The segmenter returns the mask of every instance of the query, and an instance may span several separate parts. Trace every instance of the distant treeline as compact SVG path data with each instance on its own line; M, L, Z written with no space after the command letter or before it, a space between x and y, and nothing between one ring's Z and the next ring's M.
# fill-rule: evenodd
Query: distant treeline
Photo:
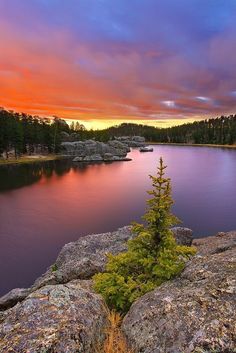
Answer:
M9 153L13 151L16 157L22 154L43 153L56 153L60 151L60 144L65 138L69 136L69 140L82 140L94 138L101 141L107 141L116 137L140 135L145 137L147 141L170 143L213 144L236 144L236 115L222 116L218 118L199 121L169 128L157 128L150 126L138 124L130 124L124 123L120 125L101 130L86 130L82 124L78 123L73 123L69 126L63 119L56 117L52 120L44 119L26 114L0 109L0 154L5 153L7 158Z
M140 135L145 137L147 141L170 143L206 144L218 144L223 145L227 144L231 145L236 143L236 115L231 115L229 116L222 116L218 118L198 121L169 128L157 128L149 126L132 124L122 124L118 126L109 128L105 130L109 137L129 135Z

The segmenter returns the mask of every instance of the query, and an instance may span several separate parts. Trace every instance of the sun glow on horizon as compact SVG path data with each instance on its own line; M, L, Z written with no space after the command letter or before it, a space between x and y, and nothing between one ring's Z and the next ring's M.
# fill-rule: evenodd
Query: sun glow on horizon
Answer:
M120 0L115 2L91 0L81 1L24 1L14 0L0 2L0 86L1 96L0 105L11 109L41 116L49 116L56 115L64 119L78 120L88 128L102 128L124 122L132 122L158 126L170 126L236 112L236 64L235 60L236 46L236 1L232 0L226 2L216 1L214 5L204 0L198 0L198 4L185 0L168 0L157 2L149 0L143 2Z

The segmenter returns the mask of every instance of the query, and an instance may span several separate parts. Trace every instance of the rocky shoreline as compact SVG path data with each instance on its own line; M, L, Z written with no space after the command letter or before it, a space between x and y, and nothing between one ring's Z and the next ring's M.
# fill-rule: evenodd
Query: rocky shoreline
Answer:
M236 341L236 232L219 233L215 236L192 240L192 231L186 228L177 227L173 231L178 243L188 245L192 243L197 247L198 253L187 264L180 276L164 284L142 297L134 303L123 321L122 329L129 343L136 353L235 353ZM104 270L107 252L115 254L126 250L126 241L134 236L128 226L114 232L90 235L65 245L60 252L56 261L41 277L37 279L31 288L13 290L0 299L0 352L9 353L15 352L30 353L93 353L97 344L103 340L107 322L107 309L101 296L95 293L92 287L91 277L96 273Z
M127 137L119 138L111 140L106 143L93 140L79 141L80 140L72 141L66 141L62 142L61 147L64 154L68 156L72 156L74 162L99 162L106 161L104 162L121 161L130 161L131 159L126 157L132 147L143 147L145 144L145 139L139 136L135 136L131 138Z

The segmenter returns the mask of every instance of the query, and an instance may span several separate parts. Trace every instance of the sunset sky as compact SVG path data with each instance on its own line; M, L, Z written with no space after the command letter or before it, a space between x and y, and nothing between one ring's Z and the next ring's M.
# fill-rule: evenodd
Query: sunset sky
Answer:
M78 119L88 127L102 127L123 122L137 122L159 126L167 126L209 117L215 117L221 114L236 113L236 0L0 0L0 106L10 109L46 116L56 115L66 119Z

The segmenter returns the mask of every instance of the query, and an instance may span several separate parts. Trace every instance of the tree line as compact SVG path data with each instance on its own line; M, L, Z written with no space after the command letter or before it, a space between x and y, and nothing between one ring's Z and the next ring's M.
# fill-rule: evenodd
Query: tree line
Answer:
M105 130L110 139L114 136L135 135L140 135L145 137L147 141L170 143L204 144L217 144L224 145L228 144L231 145L236 143L236 115L232 115L228 116L221 116L221 117L204 120L194 122L168 128L156 128L151 126L132 124L122 124L118 126L112 127Z
M198 121L169 128L158 128L146 125L125 123L102 130L87 130L83 125L78 122L72 122L69 127L66 121L57 117L53 117L53 120L7 110L0 108L0 154L5 153L7 159L10 152L14 152L15 157L25 154L42 153L56 153L60 151L60 145L63 140L70 140L68 141L93 139L105 142L116 137L140 135L145 137L147 141L169 143L206 144L211 144L230 145L236 143L236 115L224 116L206 120Z
M1 108L0 113L0 154L5 153L7 159L9 154L10 153L14 152L15 158L22 154L45 153L55 153L59 151L61 141L60 132L64 131L70 133L70 129L68 125L64 120L54 117L52 122L48 119L43 119L38 117L6 110Z

